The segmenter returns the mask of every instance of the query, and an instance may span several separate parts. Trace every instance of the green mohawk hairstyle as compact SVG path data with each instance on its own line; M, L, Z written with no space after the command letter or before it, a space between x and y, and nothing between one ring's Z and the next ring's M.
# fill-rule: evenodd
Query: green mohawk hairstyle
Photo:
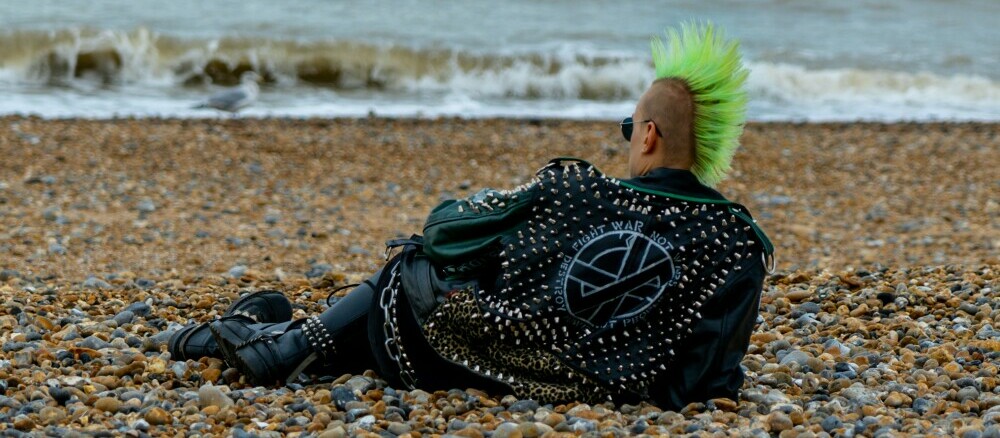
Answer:
M657 79L672 78L684 82L692 94L694 105L693 131L695 138L695 160L691 170L704 185L714 186L726 176L744 126L747 95L743 87L748 74L742 63L738 41L726 39L723 31L712 24L682 23L679 30L672 28L666 31L668 46L660 38L654 36L651 41L652 53Z

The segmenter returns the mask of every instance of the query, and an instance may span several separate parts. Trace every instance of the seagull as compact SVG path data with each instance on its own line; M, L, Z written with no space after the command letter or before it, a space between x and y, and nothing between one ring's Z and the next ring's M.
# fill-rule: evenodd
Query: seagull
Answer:
M194 107L195 109L208 108L212 108L223 111L234 113L252 104L257 98L259 91L258 82L262 79L259 75L253 71L247 71L242 74L240 78L241 84L237 87L226 90L213 95L206 101Z

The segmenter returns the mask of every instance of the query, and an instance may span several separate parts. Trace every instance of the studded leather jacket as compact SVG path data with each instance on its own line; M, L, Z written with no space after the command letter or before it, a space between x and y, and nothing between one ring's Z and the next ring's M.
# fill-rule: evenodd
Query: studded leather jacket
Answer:
M512 191L483 191L465 200L446 201L431 212L424 229L424 245L418 257L427 259L440 279L432 306L418 293L406 292L410 302L425 302L416 313L423 340L444 360L516 394L545 402L579 401L653 402L667 409L679 409L688 403L719 397L736 398L745 377L740 365L756 320L766 263L774 248L744 208L702 184L689 171L661 168L640 177L621 181L605 176L587 162L554 160L529 183Z

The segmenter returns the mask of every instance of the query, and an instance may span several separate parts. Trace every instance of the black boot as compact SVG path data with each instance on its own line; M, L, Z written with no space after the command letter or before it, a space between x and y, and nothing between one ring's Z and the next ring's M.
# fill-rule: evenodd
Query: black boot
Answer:
M210 324L210 329L226 362L231 366L238 369L246 378L248 382L256 386L268 386L276 384L283 384L293 381L312 363L319 357L310 346L300 326L307 320L296 321L286 328L258 329L251 320L242 316L233 316L224 318Z
M308 369L309 374L330 375L339 375L343 373L356 373L378 368L371 349L368 331L368 314L374 304L374 290L367 281L321 314L307 319L295 321L288 326L261 327L240 316L225 318L211 324L210 328L227 363L241 371L253 385L271 385L277 382L290 382Z
M243 315L259 324L273 324L290 321L292 314L291 303L280 291L268 290L245 295L232 304L222 316ZM174 333L169 340L168 349L173 360L184 361L190 359L196 360L202 357L222 357L219 351L218 346L208 327L208 323L201 323L188 325Z

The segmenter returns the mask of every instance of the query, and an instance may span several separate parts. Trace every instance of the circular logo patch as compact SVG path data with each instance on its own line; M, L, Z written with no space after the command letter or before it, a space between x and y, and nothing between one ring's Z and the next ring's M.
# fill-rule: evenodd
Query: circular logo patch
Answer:
M563 290L567 310L576 317L594 326L602 326L612 320L629 318L640 314L655 302L672 281L674 274L673 262L667 250L642 234L632 231L620 230L606 233L587 242L573 258L566 273Z

